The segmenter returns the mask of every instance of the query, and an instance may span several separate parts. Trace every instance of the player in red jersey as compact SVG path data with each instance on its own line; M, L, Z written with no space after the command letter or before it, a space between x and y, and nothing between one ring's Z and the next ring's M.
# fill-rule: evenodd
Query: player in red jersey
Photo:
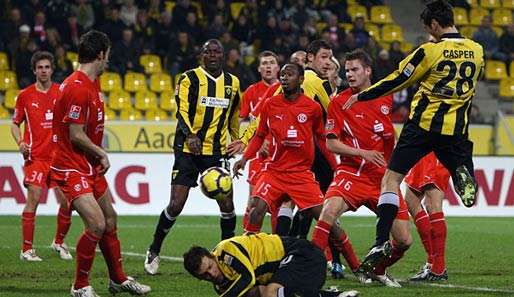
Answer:
M411 215L414 219L417 230L427 254L427 262L419 273L411 278L412 281L435 281L448 280L448 276L445 264L445 246L447 229L442 207L442 203L449 184L450 175L448 171L432 152L423 158L410 170L405 179L407 186L405 199ZM421 202L425 197L425 204L428 214L422 206Z
M278 73L279 69L278 56L274 53L270 51L263 51L258 57L259 62L258 71L261 76L261 80L258 82L249 86L245 91L242 100L239 117L242 119L247 119L251 114L256 115L255 111L259 102L266 98L264 96L268 89L278 82Z
M121 249L116 230L116 213L112 206L111 195L104 175L110 166L107 154L102 147L102 142L104 127L104 103L101 96L98 78L107 66L110 49L110 40L104 33L92 30L81 36L78 50L79 68L61 83L61 99L55 104L53 123L53 140L55 144L55 153L52 162L51 176L64 193L69 205L78 212L85 224L85 229L76 246L77 260L75 282L71 289L71 295L77 297L93 297L98 296L89 284L89 275L95 255L96 246L99 245L107 265L109 273L109 291L113 294L125 291L139 296L150 292L150 287L141 284L125 274L122 267Z
M327 246L330 229L344 212L357 210L360 206L365 206L376 213L379 201L377 197L380 192L381 179L385 172L386 161L390 158L394 145L394 128L390 119L392 107L392 96L386 96L369 102L357 104L353 109L343 111L342 107L351 95L357 93L371 85L370 81L371 71L371 58L361 49L347 54L345 68L350 88L339 94L330 102L326 124L327 148L333 152L342 156L333 180L325 196L326 198L321 216L316 226L312 241L324 250ZM388 286L399 287L399 283L387 275L385 270L401 258L412 242L409 227L407 206L403 203L393 225L393 251L391 257L376 267L372 277ZM353 263L349 263L353 271L362 270Z
M243 157L234 164L233 172L236 177L240 176L240 170L244 168L249 158L254 155L261 146L266 136L271 133L273 148L254 189L250 209L250 219L245 229L247 232L256 233L260 231L265 212L280 205L286 199L291 199L300 210L310 210L315 218L319 217L323 202L323 195L311 169L314 158L314 152L315 140L333 168L337 165L334 156L325 149L323 131L323 118L321 106L301 93L300 86L303 80L303 68L297 64L287 64L281 69L280 76L283 92L267 100L261 112L259 126ZM343 231L334 225L334 236L340 235Z
M48 176L52 154L51 140L52 130L53 107L59 95L59 86L51 81L54 59L52 54L48 52L36 52L31 59L32 69L36 77L36 82L20 92L17 99L11 126L11 134L18 145L25 161L23 168L24 172L24 184L27 189L27 200L22 215L22 228L23 242L19 259L29 261L41 261L32 247L35 224L35 215L43 189L50 187ZM61 191L55 187L54 191L60 206L57 218L57 231L51 247L59 253L61 259L69 261L72 257L67 246L64 242L64 238L68 232L71 224L71 212ZM22 137L20 126L25 121L24 133Z

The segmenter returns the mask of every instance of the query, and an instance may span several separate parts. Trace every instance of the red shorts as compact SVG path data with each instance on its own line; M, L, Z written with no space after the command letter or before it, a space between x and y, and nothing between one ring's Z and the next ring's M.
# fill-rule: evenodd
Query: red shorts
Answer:
M337 170L334 178L325 195L326 198L335 197L342 197L351 211L356 211L359 207L364 206L376 213L378 202L381 192L381 177L378 176L374 177L364 176L362 175L358 176L341 170ZM409 216L407 206L400 192L400 204L396 219L403 220L409 220Z
M59 187L61 189L67 200L69 205L78 197L83 194L92 193L97 201L99 199L106 193L108 187L107 181L103 175L95 175L89 176L73 171L58 171L52 169L51 174L51 178Z
M256 185L263 167L263 161L259 158L255 158L250 161L247 181L250 185L254 186Z
M31 160L27 160L23 166L24 176L24 180L23 182L26 188L29 185L37 186L43 188L51 188L56 187L56 184L51 182L49 175L50 169L50 165L51 161Z
M405 183L412 189L417 192L422 193L425 187L429 185L433 185L443 192L446 193L449 183L450 175L448 171L439 161L436 157L434 153L430 153L430 154L421 159L409 172L405 178Z
M314 175L311 171L295 172L286 173L267 170L268 171L262 171L252 193L252 197L258 197L262 199L268 204L269 210L280 207L284 199L288 198L292 200L300 210L311 208L323 204L324 198L317 181L315 180Z

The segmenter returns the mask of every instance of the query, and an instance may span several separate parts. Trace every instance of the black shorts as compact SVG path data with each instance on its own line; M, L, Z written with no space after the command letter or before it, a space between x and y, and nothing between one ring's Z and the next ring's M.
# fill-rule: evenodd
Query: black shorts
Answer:
M334 173L324 155L322 154L320 149L315 145L315 156L313 164L311 168L315 176L316 181L319 183L320 187L322 193L325 194L334 177Z
M426 131L421 128L415 123L408 121L403 128L400 137L389 162L388 167L391 170L405 175L419 160L429 153L433 151L439 160L448 170L453 178L455 174L456 168L465 165L472 176L474 174L472 161L473 143L467 137L467 135L458 135L452 136Z
M279 265L279 267L272 277L269 283L278 283L302 297L320 296L318 294L325 282L327 265L325 257L322 251L308 240L304 239L299 239L291 237L281 237L285 250L285 256Z
M176 157L173 165L171 183L173 185L181 185L191 187L196 187L199 174L201 174L205 170L211 167L222 167L226 168L226 159L221 156L212 156L202 155L196 156L192 154L175 151L174 156Z

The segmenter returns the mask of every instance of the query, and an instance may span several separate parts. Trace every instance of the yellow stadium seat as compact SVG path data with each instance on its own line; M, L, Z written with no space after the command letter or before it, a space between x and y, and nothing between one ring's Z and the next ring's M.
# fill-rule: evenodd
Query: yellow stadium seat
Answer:
M485 16L489 15L489 11L488 10L481 7L475 7L477 8L472 8L469 13L469 21L471 25L480 25L483 18Z
M391 43L390 42L380 41L379 40L378 44L380 48L384 49L389 50L391 46Z
M490 9L499 8L501 5L500 0L480 0L480 6L486 8L486 9Z
M478 0L467 0L468 3L472 8L480 6L479 5Z
M252 63L256 60L256 57L253 55L247 55L243 57L245 65L249 66L253 64ZM178 78L177 77L175 83L179 82L178 81Z
M347 9L347 11L348 15L353 19L351 20L355 20L355 18L360 16L364 18L365 22L369 20L367 10L365 6L359 5L349 5Z
M150 78L150 90L154 92L158 92L159 93L165 91L169 91L173 90L172 82L171 79L170 75L169 75L165 73L155 73L157 74L152 74Z
M455 7L453 10L454 14L454 21L455 25L466 25L469 23L467 10L463 8L459 7Z
M380 30L378 26L374 24L370 23L366 23L368 24L365 24L365 29L369 32L370 36L374 38L376 41L380 41L381 39Z
M120 110L129 109L132 107L130 94L128 92L121 90L116 90L109 93L109 108L113 109L114 110Z
M501 61L489 60L487 60L485 64L485 78L488 80L500 80L504 78L507 78L507 72L505 63Z
M130 109L126 109L121 111L120 116L120 120L127 121L137 121L142 120L142 115L141 111L132 108Z
M75 70L77 69L79 64L78 61L78 54L76 52L72 52L70 51L66 53L66 57L71 61L74 71Z
M111 121L116 119L116 115L115 111L107 107L104 107L104 115L105 121Z
M350 32L353 28L353 24L351 23L340 23L339 25L341 29L343 29L346 33Z
M160 98L160 108L166 111L172 112L176 111L176 103L175 99L174 92L170 91L166 91L161 93Z
M145 119L148 121L165 121L169 119L168 115L164 110L158 109L152 109L154 110L149 110L145 112Z
M321 32L327 27L327 23L323 22L317 22L316 25L316 29L318 33Z
M474 33L477 29L477 27L473 26L464 26L460 28L459 31L464 37L471 38Z
M379 6L373 6L371 7L370 16L371 20L373 23L382 24L386 24L393 23L393 20L391 14L390 8L387 6L381 5L377 5Z
M136 92L142 90L146 90L146 80L144 74L140 73L128 72L130 73L125 74L124 81L124 89L129 92Z
M503 8L512 9L510 10L514 9L514 0L503 0L502 2L502 6Z
M11 115L9 111L1 106L0 107L0 119L6 120L4 119L10 119L11 117Z
M405 42L405 41L401 43L401 46L400 46L403 53L410 53L412 50L414 46L412 43L408 42Z
M157 109L157 97L155 93L150 91L140 91L135 93L135 105L136 109L144 111L152 109Z
M347 0L347 4L350 5L354 5L358 4L357 0Z
M512 16L512 12L510 9L506 9L500 8L501 9L497 9L493 10L492 17L493 21L493 25L500 26L507 26L511 24L512 24L513 20Z
M398 41L402 42L403 40L403 35L402 28L398 25L392 24L388 24L383 26L382 31L382 40L387 42Z
M165 11L169 12L170 13L171 13L175 5L175 2L173 1L165 1L164 3Z
M161 60L159 56L151 54L147 54L149 55L141 55L139 61L140 63L144 68L145 73L149 74L158 73L162 72L162 69Z
M499 95L502 97L509 97L510 99L514 99L514 78L510 77L511 78L505 78L501 80L500 79L499 88Z
M9 109L14 109L16 104L17 97L20 91L21 90L13 89L8 89L5 94L4 102L4 106L8 108Z
M18 89L18 87L16 75L13 71L0 71L0 90L17 89Z
M114 72L104 72L100 77L100 82L101 90L104 92L110 92L116 90L122 90L122 87L121 78L119 74Z
M235 3L231 3L230 6L231 15L234 20L237 20L243 7L245 6L245 3L239 2L233 2Z
M502 34L503 36L504 31L502 27L496 26L492 26L493 32L494 30L497 35L499 38Z
M7 54L3 52L0 52L0 71L5 70L9 70L9 60Z

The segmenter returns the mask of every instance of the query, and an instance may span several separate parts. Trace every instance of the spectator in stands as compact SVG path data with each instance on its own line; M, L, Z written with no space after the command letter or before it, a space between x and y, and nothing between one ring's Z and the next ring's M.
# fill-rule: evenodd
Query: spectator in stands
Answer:
M267 15L270 16L274 16L276 19L277 23L281 21L283 19L288 18L291 16L290 12L285 6L283 1L281 0L276 0L270 3L273 3L273 6L269 9L267 11Z
M166 58L166 67L173 77L174 76L183 72L188 69L193 68L197 66L195 49L193 45L190 41L187 32L178 32L177 37L177 41L178 41L176 46L171 47Z
M375 77L378 81L379 80L385 77L394 71L396 68L391 62L389 58L389 53L387 50L383 49L379 52L376 62L376 66Z
M227 30L223 22L223 16L220 14L216 14L213 18L212 22L210 22L210 24L207 29L205 33L205 38L208 39L219 39Z
M43 43L41 43L40 50L45 50L49 52L54 53L56 48L61 45L61 39L58 31L54 28L48 28L46 31L46 41Z
M482 124L485 122L483 117L478 106L474 104L472 104L469 116L469 122L472 123L478 124Z
M324 9L322 10L322 14L328 19L329 19L331 14L333 14L343 23L350 23L352 20L350 16L348 15L347 10L348 4L347 6L347 1L335 0L328 0L324 5Z
M241 42L250 43L253 41L254 33L254 27L249 21L246 15L245 15L241 13L234 24L233 28L232 29L232 33L233 37Z
M163 60L169 50L175 46L176 34L176 27L173 26L171 12L163 11L160 17L161 18L160 23L156 32L155 39L155 46L156 52Z
M240 82L240 88L244 90L251 84L256 81L256 79L252 72L245 64L241 62L240 55L238 49L230 49L226 57L225 62L225 70L239 78Z
M137 14L137 18L136 23L134 27L134 31L136 36L136 39L145 46L153 50L155 47L154 42L155 34L157 29L157 25L154 20L149 18L146 10L139 10Z
M45 7L41 1L37 0L29 0L27 1L14 1L12 2L17 2L24 3L19 7L21 7L21 11L26 21L27 19L31 25L34 25L34 21L37 13L41 11L41 12L45 11Z
M221 16L223 25L228 25L231 20L231 16L230 9L226 4L224 0L217 0L215 1L205 1L202 6L204 14L206 17L209 24L213 23L214 20L217 15Z
M86 0L75 0L75 5L74 3L71 7L71 11L75 14L77 15L77 21L80 26L86 31L88 31L93 25L95 21L95 17L92 5Z
M188 12L187 15L186 22L182 24L178 27L180 30L188 33L192 43L195 44L197 43L197 38L201 38L202 34L203 36L203 31L202 27L198 24L197 16L195 12Z
M511 62L514 61L514 24L510 24L500 38L499 43L499 50L506 56L509 63L513 63ZM510 73L511 76L514 76L514 73Z
M69 50L76 51L79 41L80 36L84 33L82 27L78 24L76 15L74 13L70 13L66 27L62 28L61 37L66 49Z
M295 45L296 45L298 38L298 31L295 26L294 27L292 23L290 17L284 17L279 23L279 33L282 38L283 36L283 40L289 50ZM291 53L289 52L285 54L287 56Z
M137 16L138 8L134 3L134 0L123 0L124 4L121 6L120 13L120 17L123 22L126 26L132 26L136 24L136 20Z
M43 11L38 11L35 15L34 19L34 23L32 33L33 38L39 43L39 45L43 44L46 40L46 17Z
M139 57L141 53L141 43L136 38L135 40L133 31L129 28L124 28L122 35L122 40L114 45L113 47L110 67L115 71L120 73L122 75L129 71L141 72L143 70L139 63Z
M156 22L158 22L162 20L161 16L165 11L164 8L164 1L156 0L150 0L147 7L148 17ZM170 13L168 12L166 12L166 13Z
M307 49L308 46L311 41L307 35L303 34L300 34L298 38L298 42L296 46L296 50L303 50Z
M15 64L16 74L18 82L18 86L22 89L35 82L34 77L32 70L30 61L32 56L38 49L37 43L32 39L28 39L27 43L21 43L19 48L16 54L16 62Z
M356 48L357 47L363 47L368 44L368 39L369 41L370 36L369 32L365 29L364 18L361 16L359 16L355 18L351 32L354 35Z
M231 34L229 32L225 32L221 37L221 39L220 40L226 53L229 52L227 51L234 48L236 49L240 47L240 45L244 45L242 44L240 44L233 39Z
M506 62L507 62L507 56L503 53L499 51L499 41L498 37L496 33L492 27L492 16L487 15L482 18L481 24L473 35L472 39L481 44L484 50L484 55L486 59L500 60Z
M68 76L73 72L73 68L72 63L66 56L66 52L63 46L60 45L56 47L55 52L55 63L53 75L52 74L52 79L56 82L60 83Z
M19 32L20 28L24 23L24 22L19 9L15 7L10 10L9 18L5 23L4 28L5 32L0 32L1 36L4 36L4 40L8 40L11 41L15 39L19 36ZM30 31L30 26L29 29Z
M186 22L186 19L189 18L189 13L193 13L196 17L197 16L197 12L196 8L192 5L190 0L178 0L175 5L172 12L172 17L174 25L180 30L184 30L183 26Z
M338 18L336 14L330 13L328 16L327 26L324 30L328 31L329 33L329 42L333 45L334 51L336 51L341 47L344 42L346 38L346 34L344 30L339 26Z
M393 41L390 46L389 55L389 59L392 65L396 68L397 68L400 62L405 58L405 54L402 52L401 47L401 43L398 41Z
M310 3L306 3L306 0L298 0L291 6L290 13L294 24L300 28L303 28L305 24L309 19L319 20L319 16L316 10L312 8Z
M262 50L270 50L274 40L279 34L277 23L277 19L272 15L267 17L266 24L263 26L258 26L258 36L257 36L260 41Z
M121 40L123 31L126 26L120 18L120 9L118 5L113 5L110 10L110 14L104 23L101 30L108 35L111 40L113 44ZM164 27L160 30L166 30Z
M358 0L358 3L361 5L365 6L368 10L368 11L370 10L372 6L380 5L384 5L384 1L382 0Z
M47 20L49 25L59 29L66 26L67 20L66 20L71 11L71 7L68 1L62 0L50 0L46 5L45 11L47 16Z

